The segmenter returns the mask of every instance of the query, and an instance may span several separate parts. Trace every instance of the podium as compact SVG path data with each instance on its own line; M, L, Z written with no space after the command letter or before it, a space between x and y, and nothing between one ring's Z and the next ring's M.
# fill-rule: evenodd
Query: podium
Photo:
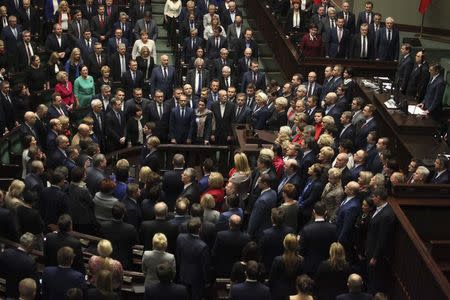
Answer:
M249 154L253 154L258 153L263 148L270 148L274 142L277 136L276 132L264 130L253 130L250 125L246 124L238 124L233 126L233 130L239 147L242 151Z

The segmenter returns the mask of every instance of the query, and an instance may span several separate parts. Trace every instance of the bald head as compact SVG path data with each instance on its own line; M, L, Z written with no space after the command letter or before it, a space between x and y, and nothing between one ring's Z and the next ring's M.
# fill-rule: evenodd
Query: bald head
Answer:
M90 130L88 125L86 124L80 124L78 127L78 133L83 136L85 137L89 136Z
M241 225L241 217L235 214L234 214L230 217L229 222L230 229L239 229Z
M33 126L36 120L36 116L34 112L30 111L27 111L24 115L24 119L26 123L27 123L31 126Z
M403 173L399 172L393 172L391 176L390 175L390 180L392 184L392 185L396 185L400 184L405 183L405 177Z
M345 167L347 165L348 161L348 155L345 153L341 153L337 155L336 160L335 167L340 169Z
M348 284L349 292L352 293L357 293L361 291L362 289L363 281L361 276L355 273L353 273L348 277L347 286Z
M355 196L358 191L359 191L360 187L360 186L357 182L353 181L350 181L345 187L345 192L347 196L352 197L350 196Z
M157 219L165 219L167 214L168 209L167 205L163 202L159 202L154 205L155 217Z
M35 280L31 278L25 278L20 281L18 289L19 289L20 299L29 300L31 300L35 298L36 292L36 288L37 288Z

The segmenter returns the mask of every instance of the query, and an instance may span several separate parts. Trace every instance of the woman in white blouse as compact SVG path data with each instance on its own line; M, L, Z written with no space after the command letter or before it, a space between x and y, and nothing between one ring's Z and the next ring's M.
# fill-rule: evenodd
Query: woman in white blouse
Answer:
M220 25L220 20L218 16L216 15L215 15L212 17L211 24L205 27L204 32L204 38L207 42L208 38L214 35L213 31L215 30L213 29L220 27L221 29L221 36L225 37L226 39L226 32L224 28Z
M181 12L182 6L182 2L179 0L167 0L164 7L164 20L167 25L168 37L168 42L167 46L175 46L177 42L177 38L176 31L178 24L177 20Z
M63 32L67 32L69 23L71 20L70 9L67 2L63 0L63 1L60 2L58 9L55 15L55 22L60 24L63 30Z
M156 50L155 42L153 40L149 39L148 34L146 31L141 31L140 35L140 39L135 41L132 51L132 58L135 59L139 56L140 56L141 51L143 46L146 46L150 52L150 54L153 58L154 61L157 61L157 57Z

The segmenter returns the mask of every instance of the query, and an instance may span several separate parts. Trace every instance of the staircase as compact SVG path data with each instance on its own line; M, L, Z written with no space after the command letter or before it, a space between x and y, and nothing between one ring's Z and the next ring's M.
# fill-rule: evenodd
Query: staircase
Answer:
M166 30L163 28L164 12L164 7L166 0L152 0L152 14L154 19L158 26L158 38L156 42L157 55L158 59L154 64L160 64L159 57L164 54L169 55L169 64L174 65L175 63L175 58L171 48L167 46L167 39L168 35Z

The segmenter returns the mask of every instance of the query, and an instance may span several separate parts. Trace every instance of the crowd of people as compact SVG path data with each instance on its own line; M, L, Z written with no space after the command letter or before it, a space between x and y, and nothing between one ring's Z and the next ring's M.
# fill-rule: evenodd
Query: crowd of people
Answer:
M167 0L164 11L169 46L183 45L183 60L190 68L182 86L167 55L160 55L160 65L156 65L158 30L151 13L151 5L143 0L132 2L128 11L120 11L112 1L87 1L72 12L67 2L46 1L44 16L54 30L45 37L45 50L50 56L47 66L41 65L31 34L37 34L33 17L37 12L28 0L0 7L3 28L0 49L1 74L6 77L12 71L25 71L27 82L15 85L13 93L5 77L0 84L0 127L3 131L20 130L23 140L22 179L13 180L6 192L0 192L0 236L20 245L1 250L0 259L0 277L6 278L6 297L25 299L120 299L124 270L142 271L145 277L145 299L211 299L217 278L230 278L230 299L385 299L391 283L389 266L395 217L387 199L392 186L401 183L449 183L449 162L445 156L437 156L432 171L415 157L405 171L401 169L389 140L377 126L374 106L355 96L352 68L337 64L324 67L324 82L318 83L316 72L310 72L305 80L299 72L287 83L268 82L258 63L258 48L251 29L242 27L242 15L234 2L191 1ZM200 170L187 165L183 153L171 157L173 169L163 171L161 144L235 145L232 124L250 124L253 129L276 131L277 137L271 149L263 149L255 159L236 149L228 174L218 173L216 156L203 159ZM348 26L353 15L345 8L334 20L334 11L326 0L305 10L298 1L294 0L290 11L288 1L273 1L276 9L285 7L295 30L301 30L309 11L312 20L318 20L306 37L315 40L314 26L330 38L325 47L331 58L345 50L342 45L333 45L333 34L341 42L351 29L360 28L362 32L382 19L373 13L370 1L354 26L339 33L343 25ZM420 51L410 72L399 69L397 79L404 92L416 97L423 108L433 115L439 95L441 66L434 64L425 67L425 53ZM139 174L132 176L130 162L124 158L109 166L105 154L128 146L142 146ZM88 263L84 263L83 244L71 234L72 230L101 238ZM397 32L391 38L388 19L383 33L374 33L378 44L399 37ZM42 250L45 269L39 275L32 250ZM38 91L52 89L51 105L40 104ZM132 246L143 244L142 265L135 265ZM364 37L357 35L365 47L360 48L361 59L371 57ZM403 60L411 50L409 45L401 45ZM373 58L398 59L394 56Z

